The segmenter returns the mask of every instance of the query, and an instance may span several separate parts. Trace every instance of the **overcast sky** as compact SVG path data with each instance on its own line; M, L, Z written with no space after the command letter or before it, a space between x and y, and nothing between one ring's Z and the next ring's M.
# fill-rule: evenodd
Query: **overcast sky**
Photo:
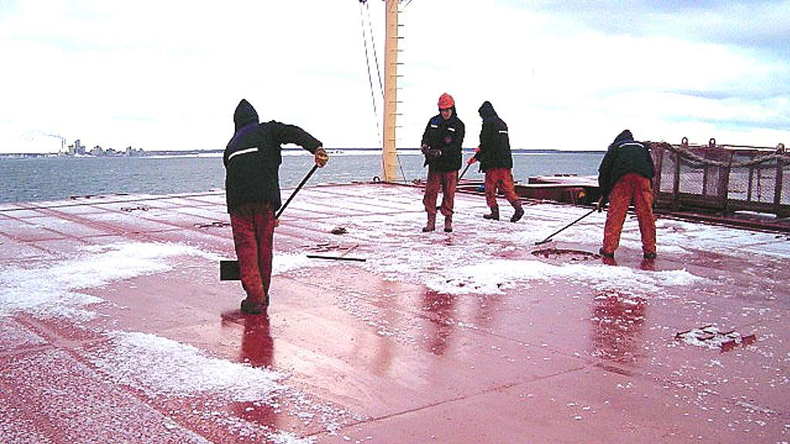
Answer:
M677 142L684 136L700 144L714 137L720 143L773 146L790 143L790 1L616 1L410 0L400 15L402 39L398 147L417 147L428 119L437 113L437 99L445 90L455 97L460 118L467 124L465 147L477 147L481 122L476 109L487 99L509 125L513 148L601 150L624 128L632 129L637 139ZM199 149L222 149L233 134L232 114L240 98L247 98L262 118L300 125L330 148L380 147L381 103L375 66L371 65L379 115L374 114L361 22L371 16L379 63L383 65L384 1L370 0L365 7L356 0L275 0L241 2L151 1L0 1L0 152L57 152L62 136L70 143L79 138L88 148ZM375 63L372 43L368 42L370 62Z

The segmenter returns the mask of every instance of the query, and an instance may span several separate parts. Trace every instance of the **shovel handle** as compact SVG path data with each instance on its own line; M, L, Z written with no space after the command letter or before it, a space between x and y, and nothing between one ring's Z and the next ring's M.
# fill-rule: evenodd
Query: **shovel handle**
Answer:
M466 173L469 168L472 164L469 164L469 162L461 174L458 179L460 181Z
M597 211L597 208L593 208L591 211L585 214L559 230L553 233L543 240L541 241L535 242L535 245L538 245L546 243L554 236L580 221L586 217Z
M292 200L298 192L304 185L318 168L318 166L316 163L308 173L302 180L294 191L289 197L286 202L282 205L276 214L275 218L278 219L282 213Z

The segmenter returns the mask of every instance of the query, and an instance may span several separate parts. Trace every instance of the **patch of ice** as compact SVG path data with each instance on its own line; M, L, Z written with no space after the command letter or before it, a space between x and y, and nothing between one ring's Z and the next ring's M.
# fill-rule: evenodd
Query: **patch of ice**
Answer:
M132 332L114 332L107 335L112 339L106 346L91 352L88 356L89 360L111 380L140 390L152 397L164 395L178 397L188 396L200 393L208 393L238 402L262 400L269 400L274 392L284 389L277 381L284 377L281 373L262 368L256 368L207 356L197 348L151 334Z
M0 350L10 350L19 347L35 346L45 344L47 341L33 331L11 319L5 319L0 316Z
M426 234L420 231L422 220L416 220L414 211L395 214L345 217L337 221L361 240L375 246L376 251L360 266L389 280L423 284L436 291L453 294L500 294L516 285L521 287L529 286L530 281L549 281L561 279L602 289L629 286L636 294L655 293L667 288L694 284L705 281L685 270L663 271L656 272L631 269L627 267L611 267L596 263L553 265L525 257L530 250L527 246L544 237L546 233L539 233L523 224L494 223L480 220L472 208L457 212L454 219L456 230L465 234L464 243L440 232ZM594 214L575 226L568 239L576 243L598 245L601 240L601 228L605 215ZM529 217L539 221L559 221L584 215L583 209L542 205L525 208ZM623 244L631 242L634 249L641 250L637 223L628 223L623 236ZM659 249L666 252L681 253L688 251L679 245L661 243ZM509 259L501 259L504 253Z
M260 427L225 411L222 407L231 402L252 402L255 406L266 405L278 408L285 405L294 410L295 417L313 419L331 433L343 427L350 413L316 400L303 392L280 383L287 378L285 374L269 368L262 368L211 357L195 347L147 333L115 331L106 334L110 340L94 349L86 350L87 360L109 381L134 388L151 397L187 398L197 396L211 400L204 410L196 410L192 413L216 422L229 430L252 435L264 432L270 441L294 444L309 444L313 442L310 438L299 438L291 434Z
M312 444L318 441L316 438L309 437L305 438L299 438L292 434L284 431L280 431L276 433L272 433L267 436L273 444Z
M277 275L284 274L294 270L300 270L309 267L319 267L331 265L333 261L308 258L305 254L297 253L287 253L285 254L275 254L272 263L272 274Z
M663 250L665 246L687 250L711 251L723 254L732 254L739 257L745 253L778 258L790 258L790 244L784 240L777 240L775 233L765 233L727 227L713 226L673 220L659 220L657 224L657 233L660 241L659 250Z
M37 316L79 319L90 319L95 314L84 309L85 306L101 302L103 300L79 292L80 289L100 287L110 283L143 275L163 272L173 268L172 258L179 256L198 256L213 261L219 260L218 256L184 244L164 243L120 243L107 245L83 247L76 258L43 265L28 269L9 267L0 268L0 315L7 315L15 311L25 311Z
M575 264L555 265L535 260L490 260L479 264L453 269L427 279L426 285L437 292L458 294L469 293L499 294L517 284L533 281L545 281L562 280L590 286L599 290L605 290L611 288L627 288L639 294L654 293L660 292L661 288L698 284L707 281L684 270L676 270L653 272L632 269L625 267L615 267L599 264Z

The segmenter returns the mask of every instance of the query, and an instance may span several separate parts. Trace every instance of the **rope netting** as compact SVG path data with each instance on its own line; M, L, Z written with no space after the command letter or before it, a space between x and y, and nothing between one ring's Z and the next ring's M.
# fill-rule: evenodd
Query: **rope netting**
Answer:
M713 159L703 157L692 151L688 145L686 138L681 145L673 145L666 142L649 142L653 145L668 149L679 154L690 161L703 165L730 167L747 167L756 165L762 163L781 160L786 162L790 160L790 155L786 154L784 144L778 144L775 152L767 155L763 155L746 160L737 162L725 162ZM711 142L708 147L712 148L716 148L715 139L711 139Z
M777 213L790 211L790 156L785 151L784 145L780 144L770 153L771 148L762 148L742 146L717 146L713 138L707 146L689 146L688 141L685 137L680 145L674 145L664 142L649 142L657 168L656 185L658 201L678 206L715 208L725 210L732 209L733 205L738 209L773 212Z

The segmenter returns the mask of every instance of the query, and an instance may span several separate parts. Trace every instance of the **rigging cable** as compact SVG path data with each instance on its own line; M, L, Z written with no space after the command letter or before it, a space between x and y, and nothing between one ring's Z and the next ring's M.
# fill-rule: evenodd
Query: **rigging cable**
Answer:
M375 120L376 120L377 131L380 143L383 143L383 138L378 120L377 106L371 74L369 54L368 55L367 37L364 20L364 14L362 8L362 4L367 5L366 0L360 0L360 14L364 48L366 58L367 72L373 106Z
M368 6L367 2L364 2L367 10L367 14L369 30L371 38L372 47L372 51L374 55L375 67L376 65L378 79L382 97L384 96L384 89L381 76L380 67L377 56L377 49L375 43L375 37L373 33L372 22L370 16L369 6Z

